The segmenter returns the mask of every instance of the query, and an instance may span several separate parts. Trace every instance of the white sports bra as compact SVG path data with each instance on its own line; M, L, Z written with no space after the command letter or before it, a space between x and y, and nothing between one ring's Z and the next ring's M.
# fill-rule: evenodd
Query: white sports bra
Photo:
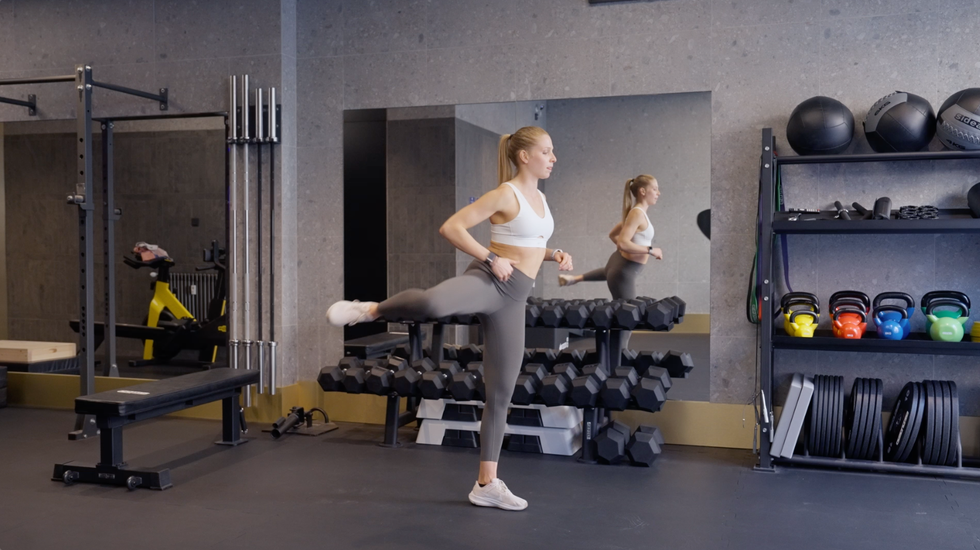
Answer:
M543 218L538 216L521 192L511 182L503 182L514 191L519 203L519 211L516 217L508 222L500 224L491 224L491 241L507 245L531 248L546 248L547 241L554 232L554 221L544 195L540 192L545 213Z
M652 241L654 237L654 228L652 223L646 213L646 212L640 209L647 221L648 227L644 230L635 232L631 240L635 244L646 247L652 246ZM637 207L633 208L637 210Z

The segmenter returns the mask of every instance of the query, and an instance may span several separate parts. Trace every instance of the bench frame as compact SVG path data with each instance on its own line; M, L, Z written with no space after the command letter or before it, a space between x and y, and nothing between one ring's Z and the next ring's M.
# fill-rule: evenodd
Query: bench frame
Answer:
M241 386L213 392L177 403L139 413L122 416L96 415L95 421L100 433L100 462L94 465L70 462L55 464L52 479L69 485L77 482L124 486L132 490L140 487L161 490L172 487L169 469L153 470L134 470L126 468L127 464L123 459L122 428L126 425L219 400L222 400L222 438L214 443L220 445L235 446L249 442L241 437L243 423L239 400Z

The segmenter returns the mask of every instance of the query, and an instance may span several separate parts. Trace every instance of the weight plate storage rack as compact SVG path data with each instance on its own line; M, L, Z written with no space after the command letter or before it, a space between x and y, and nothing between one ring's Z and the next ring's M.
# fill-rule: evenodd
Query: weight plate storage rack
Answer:
M980 220L973 219L968 209L939 210L940 219L847 220L823 219L806 223L788 220L784 213L777 211L781 168L788 165L915 161L980 160L980 151L956 151L796 156L776 157L772 128L763 128L760 173L760 217L758 227L757 290L761 305L759 370L761 398L765 406L760 422L759 471L774 471L777 464L850 470L980 479L976 460L964 459L959 434L959 402L956 385L949 381L925 380L906 384L896 402L889 425L881 426L881 380L858 378L847 397L841 376L818 376L801 438L803 452L790 457L776 456L770 451L774 425L768 409L773 403L775 349L877 353L980 356L980 342L948 342L928 340L928 335L914 333L904 340L885 340L868 331L861 339L834 338L830 331L817 330L813 338L792 338L774 323L774 274L775 236L783 234L980 234Z

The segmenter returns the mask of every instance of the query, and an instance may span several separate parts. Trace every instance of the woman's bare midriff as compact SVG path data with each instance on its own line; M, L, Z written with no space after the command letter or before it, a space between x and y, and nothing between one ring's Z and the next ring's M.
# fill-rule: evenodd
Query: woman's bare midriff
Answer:
M507 258L516 262L513 267L520 271L532 279L536 278L537 273L540 268L545 256L546 248L534 248L513 246L491 241L488 249L500 257Z
M633 254L620 250L619 252L625 259L641 264L645 265L650 258L650 254Z

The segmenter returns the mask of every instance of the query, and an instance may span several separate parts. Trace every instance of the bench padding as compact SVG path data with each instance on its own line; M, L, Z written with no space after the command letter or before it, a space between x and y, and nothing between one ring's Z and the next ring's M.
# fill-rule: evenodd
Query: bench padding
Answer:
M257 383L259 379L259 370L217 368L167 379L150 382L75 398L75 413L108 417L134 415L170 406L179 403Z

